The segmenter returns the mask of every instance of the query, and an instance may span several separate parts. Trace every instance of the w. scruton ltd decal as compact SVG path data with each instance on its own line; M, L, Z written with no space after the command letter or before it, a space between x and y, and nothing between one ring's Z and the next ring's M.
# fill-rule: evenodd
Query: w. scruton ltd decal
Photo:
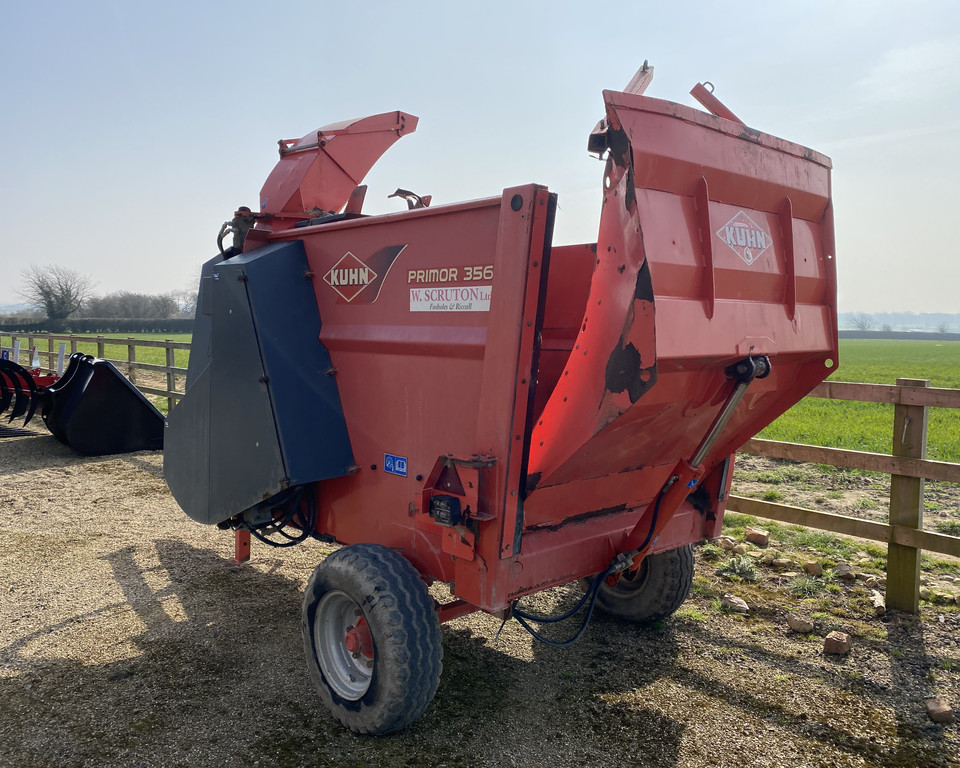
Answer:
M489 285L477 286L453 286L422 288L410 288L410 312L488 312L490 308L490 301L493 287Z
M350 252L345 253L323 277L324 281L338 294L343 302L358 304L368 304L377 300L386 277L397 258L407 245L383 247L364 260Z
M742 209L726 224L719 229L716 234L727 245L748 265L752 265L772 244L772 237L748 216Z

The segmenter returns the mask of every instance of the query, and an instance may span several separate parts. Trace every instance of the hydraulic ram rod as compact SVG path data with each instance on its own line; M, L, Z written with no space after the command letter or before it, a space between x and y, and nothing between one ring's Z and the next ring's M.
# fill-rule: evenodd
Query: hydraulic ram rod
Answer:
M671 518L672 514L696 487L702 473L702 463L713 448L732 416L750 384L755 378L763 378L769 374L770 362L766 356L754 357L750 356L727 369L727 374L737 382L710 428L692 457L688 460L680 460L654 501L653 517L649 524L644 524L645 514L637 523L624 542L624 553L617 557L617 570L625 570L633 565L638 555L642 554L658 537L663 527Z

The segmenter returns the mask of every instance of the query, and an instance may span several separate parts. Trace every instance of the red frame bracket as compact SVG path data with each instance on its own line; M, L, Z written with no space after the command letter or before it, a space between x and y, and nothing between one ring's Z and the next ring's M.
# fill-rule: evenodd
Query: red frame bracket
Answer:
M242 564L249 561L251 556L251 536L249 530L239 529L234 530L235 537L234 544L234 554L233 563L238 564Z

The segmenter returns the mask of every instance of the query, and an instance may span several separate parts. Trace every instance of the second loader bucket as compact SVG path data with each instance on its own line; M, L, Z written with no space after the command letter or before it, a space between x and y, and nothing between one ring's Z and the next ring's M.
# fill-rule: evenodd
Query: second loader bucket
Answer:
M129 382L110 361L76 353L71 358L64 376L54 385L47 389L47 400L42 411L42 417L49 430L58 440L84 455L105 455L131 452L141 450L157 450L163 447L164 417L134 385Z
M4 413L9 406L12 410L7 421L11 422L18 417L24 417L24 426L30 421L37 407L38 401L38 392L36 384L28 371L13 361L0 359L0 413Z

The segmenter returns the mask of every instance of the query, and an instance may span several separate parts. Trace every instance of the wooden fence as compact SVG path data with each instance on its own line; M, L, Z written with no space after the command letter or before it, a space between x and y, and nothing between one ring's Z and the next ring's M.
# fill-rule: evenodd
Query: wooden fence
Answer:
M960 464L926 460L928 408L933 407L960 408L960 390L931 388L926 380L898 379L896 385L824 382L808 396L821 398L894 404L893 453L888 455L758 439L750 440L741 450L755 455L886 473L891 476L889 524L731 495L727 507L731 511L886 543L888 547L886 600L888 607L915 613L919 606L920 555L923 550L960 558L960 537L923 531L923 491L925 479L960 483ZM21 363L27 362L28 353L40 341L47 349L38 351L44 368L55 370L62 343L66 354L78 351L78 345L96 345L96 356L103 358L106 346L126 347L126 360L112 360L142 392L167 398L169 411L183 394L177 390L177 376L186 376L186 368L175 366L175 350L190 350L190 342L120 339L98 336L32 334L12 336L21 340ZM165 366L137 361L137 349L143 347L165 349ZM137 371L157 372L166 375L166 389L147 386L137 380Z
M94 354L113 363L144 393L166 398L168 411L172 409L184 392L178 390L177 377L185 377L188 369L176 366L176 350L190 350L191 343L168 340L144 340L131 337L124 339L99 335L95 336L44 334L0 334L4 338L11 337L11 347L20 340L20 365L30 366L33 347L37 347L41 367L46 370L56 371L61 360L78 351ZM138 348L163 349L164 364L150 363L137 359ZM139 371L158 373L165 377L166 388L151 386L151 382L140 380ZM126 349L125 359L116 359L106 356L107 348Z
M893 453L888 455L756 439L750 440L741 450L756 455L880 472L891 475L889 524L735 496L730 497L727 508L732 511L886 543L888 547L886 601L887 607L913 613L919 609L920 555L925 550L960 558L960 537L922 530L924 481L928 479L960 483L960 464L926 460L928 411L930 407L960 408L960 390L931 388L928 380L898 379L896 385L824 382L811 393L810 397L894 404Z

